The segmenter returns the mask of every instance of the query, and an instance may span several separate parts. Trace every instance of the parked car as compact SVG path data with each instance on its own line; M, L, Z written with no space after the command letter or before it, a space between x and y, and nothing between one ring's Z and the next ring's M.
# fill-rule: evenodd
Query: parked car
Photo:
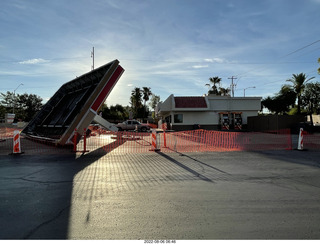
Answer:
M149 130L150 130L150 126L147 124L140 123L139 121L135 120L127 120L121 123L119 123L115 126L117 127L119 131L132 130L140 131L145 132Z

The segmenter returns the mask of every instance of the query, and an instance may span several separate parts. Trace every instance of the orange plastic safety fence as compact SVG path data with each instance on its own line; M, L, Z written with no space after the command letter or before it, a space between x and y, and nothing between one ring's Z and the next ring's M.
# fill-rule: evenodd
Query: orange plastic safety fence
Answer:
M149 151L151 147L151 140L150 133L122 132L112 132L101 129L92 132L86 139L86 150L90 153L99 152L106 153L110 152L121 153L130 153L134 152L136 153ZM83 151L85 142L83 136L77 145L77 151L79 152Z
M288 150L292 149L291 142L291 137L290 130L284 130L278 133L273 132L271 133L258 133L252 132L248 133L240 132L209 131L203 130L194 130L192 131L174 132L166 133L166 142L167 148L176 151L186 152L219 151L237 151L244 150L248 151L253 150ZM163 150L162 145L160 150Z
M159 147L161 151L166 152L176 151L181 152L199 152L222 151L245 151L268 150L292 150L290 130L269 131L268 133L252 132L242 132L195 130L190 131L168 132L158 131L157 136L160 143ZM78 141L75 148L77 152L90 153L100 152L101 153L141 153L152 152L152 140L151 133L135 132L111 132L97 127L91 128L91 133L87 136L85 142L83 135ZM59 147L50 142L28 139L21 136L21 147L22 151L28 154L49 154L70 153L74 150L71 144L66 148ZM12 141L13 130L5 130L3 128L0 132L0 154L7 154L12 152L13 140ZM320 135L306 135L304 140L305 142L305 148L311 147L316 149L320 149Z
M46 154L60 154L71 153L71 150L67 147L59 147L54 144L51 142L45 140L41 140L34 138L35 139L30 138L26 138L25 136L20 134L20 142L21 152L25 154L33 155ZM13 128L0 128L0 155L7 155L12 153L13 151L13 132L18 129L21 133L21 129Z
M306 149L320 150L320 134L312 134L305 132L303 134L303 147Z

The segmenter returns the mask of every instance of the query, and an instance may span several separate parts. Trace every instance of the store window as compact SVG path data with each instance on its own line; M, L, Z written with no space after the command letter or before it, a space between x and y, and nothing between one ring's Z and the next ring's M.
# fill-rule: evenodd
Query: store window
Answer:
M183 123L183 114L175 114L174 117L174 123Z

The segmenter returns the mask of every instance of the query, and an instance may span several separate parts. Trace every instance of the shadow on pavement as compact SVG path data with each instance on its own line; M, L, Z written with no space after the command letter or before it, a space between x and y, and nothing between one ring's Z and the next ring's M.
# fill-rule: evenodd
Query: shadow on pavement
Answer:
M123 156L120 154L111 158L110 167L117 167L117 174L104 176L98 167L100 163L106 165L101 159L113 150L107 151L103 146L80 156L73 153L62 155L40 155L0 156L0 231L0 239L68 239L72 198L76 175L80 172L89 167L89 169L81 173L81 177L79 177L81 192L74 194L80 198L85 198L90 203L82 208L88 208L85 221L90 222L91 215L90 210L94 195L95 180L104 177L115 182L122 180L115 187L121 187L125 189L132 189L142 186L154 186L168 182L174 182L189 181L195 179L213 183L219 179L225 180L233 177L227 171L206 163L194 156L180 153L180 156L159 152L145 156L141 156L138 162L130 155ZM257 154L273 159L293 163L305 164L319 167L319 160L320 152L294 151L263 151L250 153ZM245 160L246 152L227 152L229 158L240 156ZM121 144L116 142L108 148L115 149L126 141L122 140ZM116 193L118 189L110 187L109 191ZM208 154L207 158L212 160L212 154ZM108 192L102 192L104 198ZM215 151L214 156L221 155ZM99 164L91 165L99 160ZM126 160L131 162L121 161Z
M198 177L203 180L206 181L213 183L215 183L212 180L203 175L196 171L185 165L173 158L168 155L161 152L157 152L157 154L158 154L166 159L171 162L179 166L190 173L197 177Z
M75 153L50 155L29 155L25 154L19 155L0 155L0 214L1 218L0 225L0 239L68 239L68 233L70 214L71 201L75 175L110 152L101 147L84 155L78 157ZM115 148L125 142L121 143L115 142L111 148Z

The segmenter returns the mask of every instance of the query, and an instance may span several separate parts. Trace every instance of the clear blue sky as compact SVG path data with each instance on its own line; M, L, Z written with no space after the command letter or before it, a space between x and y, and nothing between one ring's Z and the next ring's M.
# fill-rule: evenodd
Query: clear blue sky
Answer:
M95 68L117 58L126 71L107 100L108 105L122 104L128 106L131 90L135 87L151 87L152 92L160 96L163 102L171 93L177 96L201 96L208 91L207 85L209 77L218 76L222 78L222 86L226 87L231 85L230 76L237 76L235 96L243 96L243 88L256 86L245 91L247 96L266 96L275 94L292 74L304 72L310 77L315 76L315 81L320 81L317 71L318 65L317 60L320 56L320 0L26 0L0 0L0 92L13 91L22 83L15 93L32 93L38 95L47 101L61 85L91 70L91 49L95 46Z

